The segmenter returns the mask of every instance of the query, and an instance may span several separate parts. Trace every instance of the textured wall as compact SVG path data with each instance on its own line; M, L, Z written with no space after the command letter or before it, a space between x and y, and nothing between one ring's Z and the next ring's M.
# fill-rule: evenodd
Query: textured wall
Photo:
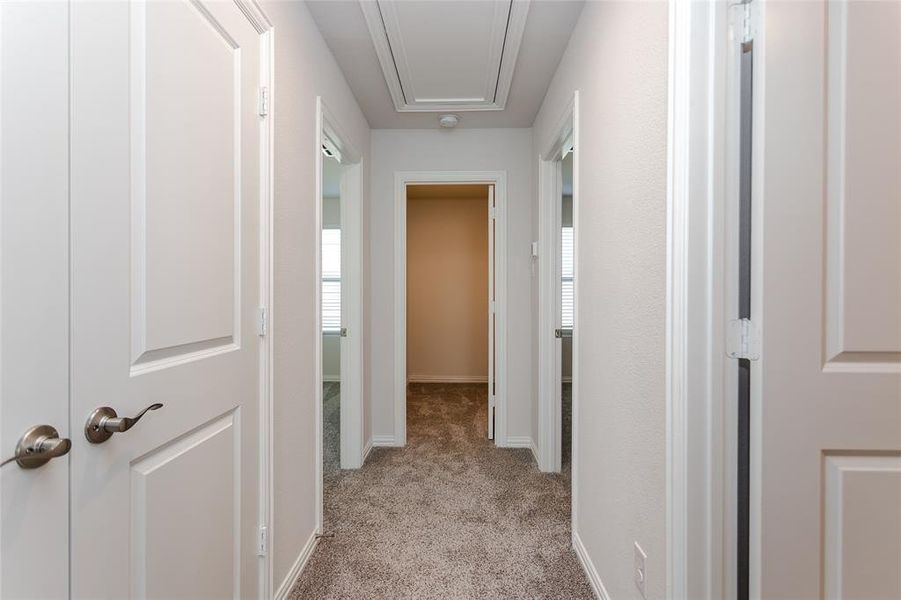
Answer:
M456 130L372 130L371 251L372 332L370 337L372 360L372 422L374 435L394 435L394 429L394 207L394 171L507 171L507 292L509 301L507 326L508 370L508 435L525 437L531 434L531 368L533 312L528 300L531 283L531 184L530 173L534 163L531 153L531 129L460 129Z
M638 541L647 552L647 597L662 598L665 593L665 306L668 5L664 2L587 2L534 125L534 156L547 147L575 89L580 92L581 117L576 157L579 182L577 245L581 263L577 283L579 310L576 382L578 401L577 530L611 598L639 598L633 579L633 541Z
M274 250L275 286L272 310L272 332L274 344L274 455L275 485L273 535L274 584L278 588L315 528L315 433L314 391L315 372L321 367L314 361L314 341L318 333L315 318L315 210L319 201L315 193L316 127L316 96L321 95L353 144L363 155L363 248L367 248L369 127L332 55L321 36L303 2L263 1L263 7L274 24L275 72L273 107L275 168ZM368 292L367 264L364 252L364 307ZM364 330L369 327L364 311ZM364 353L364 372L368 358Z

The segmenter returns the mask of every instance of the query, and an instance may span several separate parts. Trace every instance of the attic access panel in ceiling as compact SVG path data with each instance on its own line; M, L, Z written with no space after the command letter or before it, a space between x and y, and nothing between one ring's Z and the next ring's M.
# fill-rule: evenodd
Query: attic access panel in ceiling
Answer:
M529 0L461 0L437 2L430 0L361 0L361 7L397 112L467 111L504 110L528 13Z

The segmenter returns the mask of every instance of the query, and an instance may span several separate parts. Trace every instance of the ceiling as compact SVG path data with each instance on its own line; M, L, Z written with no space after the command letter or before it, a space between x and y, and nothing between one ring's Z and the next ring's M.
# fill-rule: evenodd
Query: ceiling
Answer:
M439 128L437 114L451 112L461 116L460 127L531 127L581 10L583 0L365 0L306 0L321 33L335 57L372 128Z

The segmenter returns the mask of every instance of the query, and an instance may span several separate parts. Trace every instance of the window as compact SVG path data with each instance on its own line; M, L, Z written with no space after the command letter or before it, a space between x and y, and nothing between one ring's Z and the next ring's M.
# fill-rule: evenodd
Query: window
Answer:
M321 313L323 333L339 333L341 328L341 229L322 229L322 301Z
M573 326L574 288L574 262L573 227L562 227L561 262L561 284L562 296L561 301L562 315L561 328L571 330Z

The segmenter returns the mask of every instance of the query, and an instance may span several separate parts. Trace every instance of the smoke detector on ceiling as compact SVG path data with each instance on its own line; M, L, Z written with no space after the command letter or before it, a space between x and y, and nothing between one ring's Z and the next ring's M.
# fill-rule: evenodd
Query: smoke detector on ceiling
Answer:
M439 117L439 123L442 128L446 128L451 129L456 127L460 120L458 116L454 114L444 114Z

